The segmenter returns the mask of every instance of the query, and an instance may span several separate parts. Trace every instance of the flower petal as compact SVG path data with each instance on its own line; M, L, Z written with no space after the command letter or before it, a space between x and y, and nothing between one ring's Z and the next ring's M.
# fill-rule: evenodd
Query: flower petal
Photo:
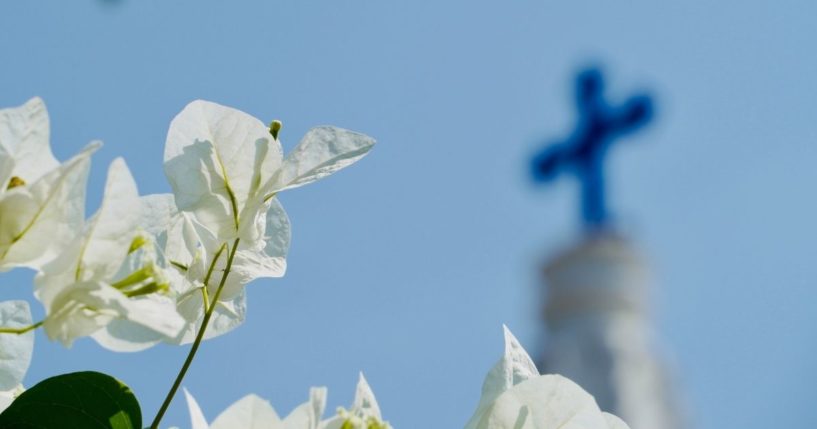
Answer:
M352 413L364 417L374 417L379 420L381 419L380 410L374 395L362 372L359 375L359 379L353 404L350 411Z
M204 337L205 340L217 337L231 331L241 325L246 317L246 296L243 291L236 296L229 300L221 300L217 303ZM166 339L169 343L182 345L192 343L203 321L204 313L201 293L197 290L193 290L178 299L177 309L187 322L183 331L175 337Z
M594 398L569 379L556 375L543 375L525 381L502 393L485 411L474 428L480 429L520 427L526 429L548 429L552 428L575 429L607 429L607 423L595 402Z
M273 139L266 126L260 121L241 111L210 102L198 100L189 104L175 117L170 126L165 149L165 172L170 182L178 206L181 210L193 212L200 221L222 239L229 239L237 236L239 217L247 201L256 198L259 188L280 165L282 156L280 144Z
M503 392L517 384L533 377L537 377L539 373L530 357L515 337L507 327L503 325L505 344L505 350L503 356L488 373L483 384L482 391L482 395L479 407L483 407L492 402Z
M328 126L323 126L310 129L294 150L287 155L273 181L265 189L266 194L276 193L284 190L301 186L313 182L329 175L357 161L367 153L375 143L374 139L363 134L339 128Z
M32 183L48 172L58 167L59 163L52 154L49 143L49 119L47 111L43 102L39 97L34 97L19 107L0 110L0 145L14 160L14 168L6 174L0 177L0 185L5 190L11 177L16 176L22 179L27 183Z
M112 320L99 330L92 334L92 338L99 344L109 350L120 352L136 352L144 350L155 345L169 337L176 337L186 326L185 320L178 314L174 300L167 297L155 294L131 298L124 305L127 309L127 313L123 317Z
M15 390L20 384L30 364L34 343L34 331L20 335L0 333L0 392L10 392ZM0 303L0 327L11 328L20 328L29 326L33 323L28 303L24 301L6 301Z
M215 419L211 425L211 429L281 429L281 421L274 409L267 401L251 393L233 404L224 411Z
M140 218L138 193L134 179L122 158L117 158L110 165L102 203L99 209L90 222L85 244L82 249L77 270L77 279L107 279L116 274L129 251L130 246L136 233L136 228Z
M222 294L222 299L229 300L242 290L245 285L258 278L276 278L284 276L287 266L286 257L290 246L291 230L290 222L286 213L277 198L272 198L268 203L264 225L265 232L261 241L247 245L245 241L241 243L237 252ZM221 258L216 266L217 270L226 268L226 258ZM217 284L218 280L211 282Z
M172 303L162 304L147 300L130 299L118 290L105 283L96 281L85 281L66 286L56 295L47 309L48 314L44 322L45 333L53 340L59 340L68 348L76 338L92 335L116 319L124 319L167 336L176 336L184 326L184 320L176 312Z
M199 405L195 399L186 388L183 388L191 419L191 429L209 429L207 422Z
M0 269L7 269L17 266L25 266L39 270L47 262L54 259L80 232L84 223L85 190L90 162L90 156L101 144L91 143L79 154L56 169L42 177L30 186L14 188L0 197L0 210L4 215L0 221Z

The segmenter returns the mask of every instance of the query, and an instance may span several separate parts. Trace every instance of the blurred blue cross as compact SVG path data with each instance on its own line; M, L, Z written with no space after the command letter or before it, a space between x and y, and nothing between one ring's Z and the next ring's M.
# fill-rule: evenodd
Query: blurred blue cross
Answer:
M547 182L556 178L561 171L568 169L574 171L580 182L582 190L581 205L584 224L589 231L608 226L609 216L606 205L603 165L605 156L612 142L623 135L638 129L653 117L653 105L651 97L646 94L639 94L631 97L619 106L610 106L603 97L604 83L601 71L595 67L578 74L576 82L576 99L579 115L577 126L572 135L565 141L550 146L533 157L532 170L534 178L537 182Z

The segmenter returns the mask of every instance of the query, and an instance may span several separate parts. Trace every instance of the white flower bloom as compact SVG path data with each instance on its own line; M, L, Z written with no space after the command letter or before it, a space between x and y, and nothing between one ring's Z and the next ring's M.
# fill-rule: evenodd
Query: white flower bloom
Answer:
M218 416L209 426L199 406L191 394L185 388L185 394L191 416L191 429L318 429L325 405L326 399L326 388L310 388L310 400L299 406L283 419L281 419L270 404L256 395L247 395L229 407Z
M464 429L548 429L552 428L575 429L628 429L627 425L615 416L602 412L598 407L593 397L572 381L559 375L539 375L538 371L529 356L509 330L505 326L505 352L503 357L487 375L482 388L482 396L475 413Z
M312 182L328 175L358 160L370 150L375 141L369 137L352 131L326 126L310 130L296 148L284 159L279 141L261 121L241 111L210 102L198 100L189 104L175 117L170 126L165 149L165 171L174 193L176 203L180 210L194 214L197 220L215 235L216 239L221 242L239 238L253 245L264 235L267 205L278 192Z
M352 406L349 410L339 409L337 415L321 423L320 429L392 429L389 423L382 420L380 411L374 395L363 374L360 373L355 398Z
M0 270L4 271L16 267L23 266L37 269L54 258L76 236L84 221L85 189L90 162L90 155L99 147L99 143L92 143L79 154L61 165L55 159L49 147L49 120L44 104L39 98L35 98L20 107L0 110L0 215Z
M188 323L180 335L166 341L183 345L193 341L201 325L205 310L203 305L204 295L208 300L214 297L227 261L227 250L219 251L221 244L211 232L190 214L177 211L172 194L160 194L143 197L143 229L154 235L161 252L162 263L167 269L170 282L180 313ZM267 204L265 227L266 231L262 238L254 243L241 242L228 277L204 337L208 339L228 332L244 322L246 310L246 300L243 286L257 278L283 276L286 266L286 257L290 240L290 225L285 212L276 199L271 199Z
M30 363L34 344L34 332L28 332L24 334L14 334L0 333L0 412L7 408L11 403L23 390L21 383ZM23 328L33 325L28 303L24 301L8 301L0 303L0 328Z
M145 330L154 331L164 336L175 336L182 328L185 322L176 311L172 300L159 294L168 287L162 271L153 263L151 252L143 248L150 245L137 228L141 213L136 185L124 161L120 157L111 164L101 207L85 226L83 233L73 241L59 257L45 266L35 279L35 295L45 306L47 315L44 321L44 328L49 337L60 341L69 347L75 338L91 335L103 346L117 351L131 351L143 348ZM114 330L103 329L111 323L116 323Z
M255 395L248 395L227 408L209 426L199 406L191 394L185 388L185 393L191 418L192 429L392 429L389 424L382 421L379 409L373 394L362 373L359 380L353 405L348 411L340 408L337 415L327 420L321 421L326 401L326 387L310 388L310 397L308 401L300 405L282 420L269 403Z
M228 277L217 303L214 315L206 334L208 338L229 331L243 321L245 308L244 286L255 278L284 276L290 233L289 221L283 208L275 197L278 192L306 184L326 176L358 160L370 150L375 141L365 135L332 127L320 127L310 130L298 146L284 159L277 135L277 125L270 129L260 121L238 110L205 101L193 101L170 124L165 150L165 171L173 190L174 207L170 207L166 197L157 197L150 203L163 206L165 232L165 253L169 263L179 271L184 281L174 284L180 311L190 323L178 342L185 343L193 340L205 313L205 296L214 298L228 259L224 247L240 237L239 246Z

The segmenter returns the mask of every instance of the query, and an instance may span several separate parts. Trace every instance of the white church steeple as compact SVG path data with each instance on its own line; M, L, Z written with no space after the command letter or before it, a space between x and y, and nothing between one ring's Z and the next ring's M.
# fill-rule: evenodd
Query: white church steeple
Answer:
M665 368L661 354L658 349L650 312L651 277L645 260L627 240L610 234L601 234L591 237L556 258L545 267L546 302L543 313L547 328L546 345L539 371L560 374L572 379L595 397L600 407L622 417L634 429L680 429L684 428L672 378Z
M540 371L561 374L575 381L594 396L602 409L609 410L629 423L632 429L683 429L673 386L656 349L650 313L650 294L651 282L646 262L627 240L618 235L607 206L604 172L605 157L613 142L648 123L653 114L652 98L645 94L636 95L613 107L604 97L604 81L600 69L589 69L579 74L576 83L576 101L579 113L576 130L567 140L547 147L533 158L532 173L537 182L549 182L565 171L575 173L581 185L581 213L584 225L584 240L546 264L544 272L546 302L543 313L547 328L546 346Z

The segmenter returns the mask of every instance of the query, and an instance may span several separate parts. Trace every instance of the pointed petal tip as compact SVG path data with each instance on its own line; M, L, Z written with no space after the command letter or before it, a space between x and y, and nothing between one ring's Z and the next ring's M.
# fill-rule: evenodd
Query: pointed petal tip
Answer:
M24 106L28 108L36 106L45 109L45 103L43 99L39 96L34 96L25 102Z
M82 154L86 153L91 154L95 152L101 148L104 144L101 140L93 140L87 144L81 151Z
M503 324L503 330L505 346L506 351L515 346L521 346L518 340L515 336L507 326L507 325Z

